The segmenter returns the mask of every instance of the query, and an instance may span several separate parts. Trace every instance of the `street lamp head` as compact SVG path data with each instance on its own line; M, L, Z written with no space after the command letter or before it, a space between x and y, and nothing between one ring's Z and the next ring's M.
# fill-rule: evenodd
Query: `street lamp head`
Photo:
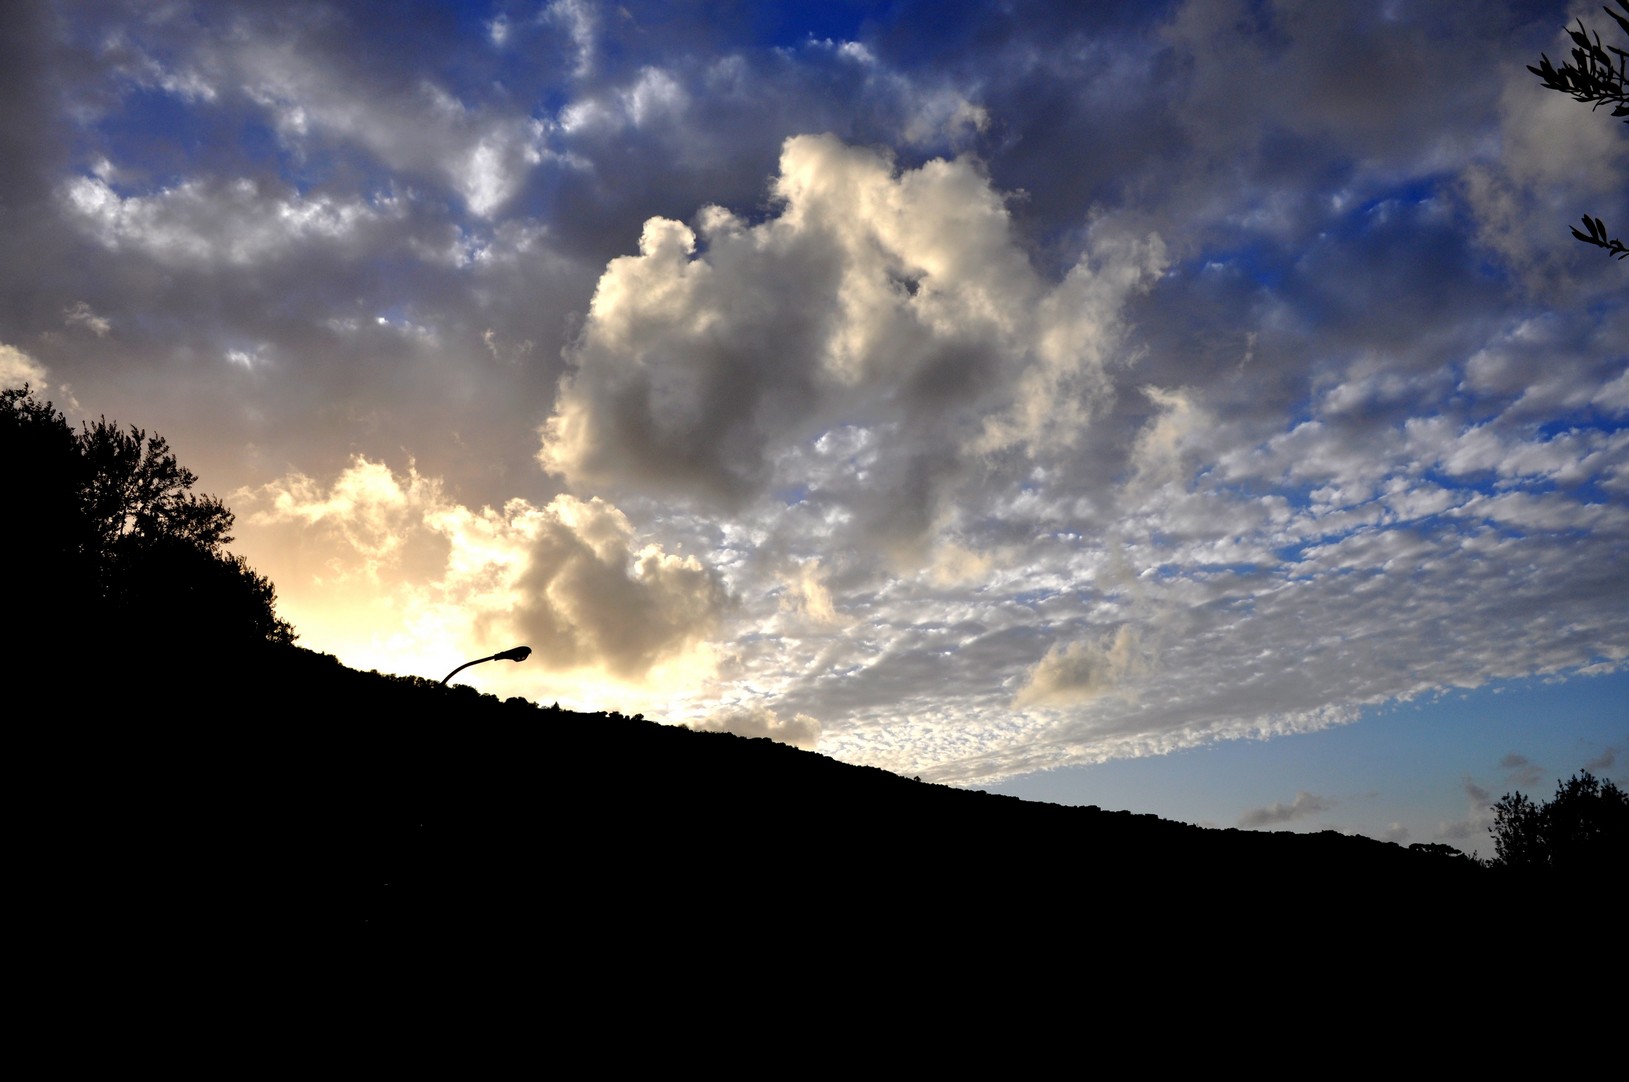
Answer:
M494 660L509 660L517 663L525 660L532 651L530 647L522 645L493 655Z

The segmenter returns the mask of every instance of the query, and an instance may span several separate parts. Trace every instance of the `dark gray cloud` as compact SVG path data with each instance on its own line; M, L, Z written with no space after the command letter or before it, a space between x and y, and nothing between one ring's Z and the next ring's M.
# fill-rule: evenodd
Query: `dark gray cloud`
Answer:
M1493 806L1496 799L1491 792L1468 776L1464 779L1463 786L1467 806L1465 818L1439 823L1436 832L1438 838L1453 842L1461 842L1486 839L1493 822Z
M1239 817L1238 826L1247 829L1285 824L1309 817L1329 810L1330 804L1324 799L1306 791L1299 791L1291 803L1278 802L1267 807L1248 810Z
M1505 774L1508 784L1513 787L1529 790L1544 778L1544 769L1526 757L1517 753L1509 753L1500 760L1499 767Z

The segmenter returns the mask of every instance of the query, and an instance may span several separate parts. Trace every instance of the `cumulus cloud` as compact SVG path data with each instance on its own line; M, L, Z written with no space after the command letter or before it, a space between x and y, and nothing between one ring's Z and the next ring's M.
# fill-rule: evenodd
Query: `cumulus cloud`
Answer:
M1248 810L1239 817L1238 826L1245 829L1251 829L1288 823L1330 810L1330 804L1324 799L1306 791L1299 791L1290 804L1278 802L1266 807Z
M703 644L728 606L728 596L716 573L694 557L669 554L657 543L640 543L625 515L605 502L559 495L542 507L514 498L501 507L468 508L449 499L437 479L423 477L411 465L403 477L385 465L360 458L328 485L297 475L236 495L250 523L267 526L297 521L339 543L317 575L336 585L359 575L387 593L400 592L403 612L417 608L421 619L455 625L474 642L520 637L535 649L533 663L556 670L595 668L621 680L641 677L655 665Z
M20 388L27 383L36 389L48 388L46 369L26 353L16 347L0 342L0 387L9 388Z
M596 663L623 677L640 677L659 659L703 641L714 629L728 599L718 577L694 557L667 554L655 543L636 547L631 525L620 511L596 498L585 502L563 494L540 510L515 500L505 509L504 527L527 542L528 567L515 584L520 597L512 618L524 636L561 667ZM465 513L444 526L459 534L475 525ZM499 522L488 515L481 531Z
M785 454L846 427L888 431L896 461L870 475L894 512L921 506L905 529L919 531L934 523L933 500L970 455L1072 440L1108 390L1102 369L1121 331L1118 307L1159 266L1158 241L1108 245L1051 287L1034 271L1012 234L1004 202L970 161L934 161L901 172L883 155L824 136L799 136L786 142L773 192L780 201L776 216L754 225L716 206L698 214L697 229L663 218L646 222L638 256L618 257L605 270L542 439L542 466L580 488L604 486L738 507L781 480L775 468Z
M749 738L767 738L811 750L818 746L821 730L819 720L806 714L797 714L788 719L778 716L774 710L759 705L725 709L693 723L689 727L702 731L726 732Z

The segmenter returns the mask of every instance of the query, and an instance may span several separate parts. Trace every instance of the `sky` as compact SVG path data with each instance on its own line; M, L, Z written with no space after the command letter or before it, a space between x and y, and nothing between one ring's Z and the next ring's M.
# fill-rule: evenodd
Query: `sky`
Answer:
M1345 831L1490 853L1488 805L1514 787L1542 797L1578 768L1629 785L1629 267L1569 235L1585 212L1629 232L1629 125L1543 88L1525 65L1566 55L1569 20L1615 29L1594 3L1281 2L715 3L19 0L0 12L0 381L31 386L75 421L102 416L157 432L237 518L233 548L272 581L302 644L360 668L438 678L463 661L525 642L535 653L459 674L482 691L776 739L931 781L1229 827Z

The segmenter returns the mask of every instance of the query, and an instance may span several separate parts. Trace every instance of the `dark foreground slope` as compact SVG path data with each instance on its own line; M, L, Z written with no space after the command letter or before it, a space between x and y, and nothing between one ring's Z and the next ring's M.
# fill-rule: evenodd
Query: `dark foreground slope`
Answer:
M1599 957L1622 920L1601 891L1516 883L1472 864L1354 837L1207 830L1126 813L1040 804L926 784L760 740L682 730L613 714L576 714L346 668L310 651L220 652L195 644L188 650L65 655L34 674L59 697L14 703L10 761L20 813L11 869L13 943L36 960L16 982L46 1016L72 1020L75 1042L125 1034L108 1047L237 1059L322 1042L362 1041L371 1066L382 1052L414 1060L449 1038L463 1067L509 1041L543 1062L784 1073L785 1057L889 1063L1026 1075L1052 1069L1057 1048L1085 1034L1154 1063L1208 1063L1237 1037L1204 1019L1293 1019L1348 1039L1351 1019L1432 1020L1445 1001L1478 1010L1480 973L1546 987L1545 1007L1588 1031L1615 1000L1587 984L1549 982L1555 960ZM1249 1057L1300 1067L1305 1048L1252 1041Z
M613 714L578 714L344 668L327 656L281 647L245 658L126 658L103 665L71 693L72 708L32 719L49 734L30 761L49 796L31 835L56 873L43 889L48 908L81 918L267 939L293 931L328 942L421 951L433 944L483 956L589 968L598 982L617 969L698 963L716 951L784 959L788 943L859 952L872 963L946 952L974 970L1020 953L1115 950L1118 943L1159 941L1167 952L1220 943L1259 957L1335 952L1357 960L1377 942L1422 947L1524 925L1554 933L1551 911L1471 862L1356 837L1210 830L1121 812L1056 806L926 784L765 741L689 731Z

